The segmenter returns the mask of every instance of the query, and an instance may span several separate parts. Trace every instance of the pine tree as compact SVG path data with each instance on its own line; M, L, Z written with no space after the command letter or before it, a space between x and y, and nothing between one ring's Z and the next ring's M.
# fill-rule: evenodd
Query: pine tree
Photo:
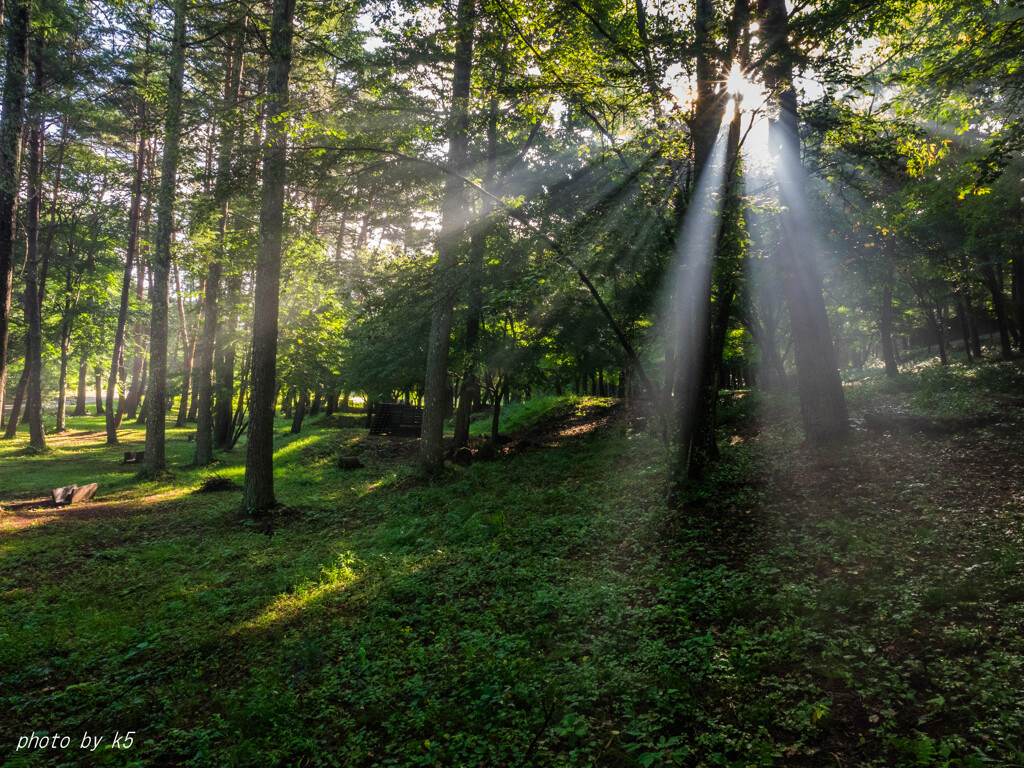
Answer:
M288 136L287 121L295 0L274 0L267 81L267 118L263 148L262 201L260 216L259 245L256 267L255 299L253 323L249 438L247 447L242 506L243 512L254 517L261 517L270 513L276 505L273 478L273 427L277 386L277 356L279 297L282 255Z
M163 152L157 210L157 226L152 271L152 294L150 345L149 388L146 400L147 412L144 472L152 476L166 469L165 450L168 325L168 291L172 243L174 231L174 208L181 135L182 97L185 57L187 0L175 0L173 33L167 96Z

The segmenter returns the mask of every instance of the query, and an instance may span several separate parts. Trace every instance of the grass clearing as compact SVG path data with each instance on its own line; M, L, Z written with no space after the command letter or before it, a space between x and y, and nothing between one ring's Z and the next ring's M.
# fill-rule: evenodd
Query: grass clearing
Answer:
M0 708L0 754L7 765L654 766L848 765L971 766L1020 764L1024 705L1024 493L1019 480L1023 438L1004 397L1019 369L996 367L973 384L956 368L952 386L966 386L981 408L1009 408L1004 423L940 437L857 432L847 445L814 451L799 446L792 398L743 395L723 408L725 458L682 514L664 507L668 468L662 443L617 421L592 431L559 429L565 421L599 417L608 404L567 398L507 408L503 428L542 429L555 418L547 445L422 481L414 477L401 445L311 423L300 436L288 436L282 419L276 468L279 499L294 510L266 537L236 518L239 492L191 493L213 472L241 481L241 453L203 470L186 468L192 446L170 432L170 478L141 484L97 435L37 457L22 456L18 443L0 442L0 500L31 498L52 485L100 481L97 503L121 505L111 517L59 517L15 529L10 511L0 517ZM97 752L15 750L19 737L32 733L108 736ZM895 406L926 410L927 388L948 375L940 370L886 395ZM344 473L334 463L339 452L361 455L367 468ZM135 730L131 749L111 749L109 738ZM100 419L72 420L74 432L102 430ZM884 392L893 385L865 379L864 391ZM854 411L878 404L873 394L854 401Z

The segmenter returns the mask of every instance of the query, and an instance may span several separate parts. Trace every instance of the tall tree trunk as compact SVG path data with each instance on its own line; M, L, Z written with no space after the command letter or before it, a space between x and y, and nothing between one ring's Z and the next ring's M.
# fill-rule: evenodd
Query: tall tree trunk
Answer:
M970 342L972 351L976 360L982 360L982 351L979 330L972 300L971 299L969 285L964 294L964 302L970 327Z
M962 334L964 343L964 347L968 365L972 365L974 361L970 341L970 323L967 312L966 306L961 298L957 298L956 303L957 313L960 320Z
M806 439L813 443L845 436L849 430L848 414L842 384L837 365L824 301L822 279L811 249L814 239L810 230L811 213L808 209L805 186L800 177L802 170L798 129L797 96L793 84L793 71L786 0L760 0L763 21L760 27L768 43L776 52L774 63L766 68L766 84L771 91L777 91L780 116L774 127L781 151L779 163L791 173L790 183L782 185L780 193L781 202L787 212L783 219L783 241L778 255L786 292L795 357L802 420Z
M147 395L148 383L148 359L144 359L140 376L140 381L138 397L141 404L135 423L141 425L146 423L147 415L145 400ZM168 411L173 403L173 394L171 394L169 400Z
M681 501L681 494L690 476L690 463L700 404L700 387L704 377L700 369L708 339L698 322L702 310L710 311L712 292L710 269L699 261L705 254L691 252L679 254L675 257L686 261L684 267L691 275L687 289L689 295L672 296L673 311L669 313L669 346L673 351L666 355L666 371L672 370L672 379L666 380L666 404L674 406L676 447L675 468L670 495L674 504ZM694 28L696 91L695 112L692 129L695 177L694 188L700 189L717 170L710 167L724 105L715 92L715 84L719 80L712 29L715 13L713 0L696 0ZM697 212L697 216L713 217L719 227L716 208L719 190L714 188L713 197L691 201L691 206L706 205L708 210ZM667 394L668 389L673 389L674 401L669 401ZM715 228L706 233L714 238Z
M190 340L185 312L178 265L174 264L174 275L176 294L176 301L178 312L180 328L180 336L182 351L182 381L179 408L175 426L179 428L185 426L189 398L195 343L194 339Z
M948 364L944 324L942 318L941 305L937 302L933 303L926 298L925 290L919 281L914 281L913 285L915 293L925 314L926 323L932 331L938 346L938 353L940 360L940 364L944 366Z
M23 125L25 116L25 98L29 60L28 49L30 18L30 0L8 0L7 11L4 82L0 118L0 414L4 413L8 366L7 361L13 281L16 208L20 184L20 167Z
M287 117L295 0L273 0L273 9L267 82L267 118L263 148L262 198L255 282L251 376L250 416L242 506L243 511L255 517L269 513L276 505L273 482L273 425L277 392L276 365L284 203L287 177Z
M199 323L196 331L197 335L194 341L193 354L193 360L191 388L187 414L187 421L193 423L197 421L198 403L198 369L195 365L197 356L196 353L199 347L199 337L203 316L201 315L199 319ZM204 289L204 298L205 296L205 287Z
M61 351L56 418L55 432L60 433L66 431L66 391L68 376L68 367L70 347L70 328L68 328L66 334L61 337Z
M942 365L948 365L948 355L949 345L946 330L948 326L947 315L947 308L945 300L935 302L937 325L938 331L937 336L939 340L939 351L940 361Z
M206 312L200 345L196 442L194 464L198 466L209 464L213 459L214 436L213 370L218 320L218 302L227 232L231 178L231 162L237 122L236 114L242 63L242 43L240 33L236 38L233 52L229 49L225 69L224 102L226 116L223 122L217 161L217 174L213 194L215 204L219 206L219 217L216 253L208 271L204 303Z
M42 450L46 445L42 414L42 338L41 293L39 283L39 233L42 191L41 182L44 142L44 115L40 106L36 106L38 112L31 124L29 139L29 155L27 205L25 227L27 239L27 251L24 299L28 329L27 362L30 368L26 401L26 420L29 426L30 446ZM37 98L43 95L43 53L41 42L36 44L35 72L33 94Z
M78 372L78 379L75 408L72 414L73 417L82 417L87 415L86 404L87 394L88 361L87 357L83 356L80 361Z
M743 325L751 335L757 347L760 360L760 386L766 391L771 391L785 382L785 371L783 362L777 346L777 325L770 319L771 315L763 315L751 309L741 315Z
M237 273L228 278L226 293L224 299L226 311L218 333L216 373L216 396L214 430L214 446L221 449L228 447L232 434L234 384L235 350L238 320L237 304L241 286L241 274Z
M694 294L695 306L679 308L692 313L692 321L683 325L682 344L689 346L679 355L691 364L682 366L677 387L681 400L677 407L676 462L672 494L674 501L679 502L686 482L699 476L710 462L717 458L716 429L716 411L721 361L734 294L739 255L735 245L739 238L726 239L726 234L739 225L738 154L740 134L739 104L734 102L734 111L728 132L722 181L726 202L715 226L715 242L705 284ZM697 166L697 184L702 185L721 172L711 166L720 125L725 109L724 94L715 94L715 81L721 78L714 60L713 39L710 32L714 19L714 8L710 0L698 0L695 37L697 48L697 114L694 135L694 155ZM734 9L731 40L723 70L727 70L739 54L739 23L747 24L747 1L738 0ZM705 274L704 267L694 273Z
M1006 315L1001 270L997 271L997 267L991 264L986 264L982 268L983 283L991 295L993 308L996 317L1001 347L1001 353L1004 358L1009 357L1012 353L1009 329Z
M66 271L65 289L66 293L64 318L62 323L60 340L61 344L60 367L58 387L58 396L55 431L59 433L66 431L66 398L68 363L70 354L70 345L73 322L71 315L72 305L71 295L73 286L72 281L72 272L70 268Z
M134 337L132 348L132 365L131 382L127 390L127 395L119 405L119 409L122 413L119 422L126 418L130 420L135 419L142 396L144 362L147 354L147 343L142 322L136 322L133 329ZM136 301L141 305L145 294L146 268L140 256L137 262Z
M698 479L709 464L718 458L716 431L718 394L721 384L722 360L741 263L740 204L739 146L740 138L740 106L737 101L729 128L725 158L726 176L723 180L725 199L715 247L713 269L706 299L708 318L701 332L705 339L702 352L697 358L699 366L699 381L693 409L688 420L692 428L683 427L678 445L679 459L676 474L677 484L684 479ZM745 0L736 3L734 26L741 22L746 29L747 17ZM682 454L688 447L688 455Z
M895 273L895 254L896 242L894 234L889 236L886 247L886 251L880 313L880 329L882 353L887 378L899 376L899 370L896 359L893 337L893 316L892 291Z
M466 204L465 188L461 179L449 175L446 179L442 203L441 228L437 245L437 271L427 355L422 432L421 463L425 470L435 470L443 464L443 429L446 412L447 369L455 302L458 290L457 268L459 246L463 236ZM466 166L468 150L469 107L476 0L459 0L456 22L456 43L451 106L448 129L449 151L448 166L455 174L462 175Z
M293 435L301 432L301 427L307 410L309 399L309 391L304 388L299 392L290 431Z
M174 0L174 28L169 77L163 153L157 211L157 224L152 269L152 294L149 380L144 467L146 474L153 475L165 471L165 412L166 388L168 289L174 221L174 205L181 133L181 113L185 50L186 0Z
M503 378L496 377L494 382L490 441L492 447L496 446L499 436L499 431L501 407L503 397L507 397L509 387L507 373Z
M104 414L102 384L103 370L99 367L94 368L96 400L95 398L95 415L99 416Z
M236 409L232 421L232 432L226 450L232 450L240 437L248 427L248 423L245 419L248 408L247 398L251 361L251 348L243 355L239 378L239 383Z
M70 139L68 127L69 117L64 115L61 121L61 133L57 151L56 168L50 198L49 221L47 227L44 248L43 246L44 263L48 263L58 224L57 217L66 150ZM41 293L45 287L41 279Z
M196 344L194 338L191 342L183 341L182 350L182 380L178 411L175 426L182 427L186 425L189 405L192 391L191 386Z
M39 302L41 307L45 296L47 278L52 251L52 247L57 225L56 216L62 176L65 150L68 140L66 117L62 124L61 136L58 146L58 154L52 187L52 200L50 208L50 219L46 229L46 234L40 249L40 263L38 285ZM40 189L40 219L42 215L42 189ZM36 68L43 68L42 52L40 49L40 62ZM43 127L44 132L42 141L45 142L45 123ZM39 87L43 88L41 79Z
M107 383L106 404L106 442L109 446L118 444L117 432L123 413L120 398L116 404L114 398L118 390L118 384L123 372L124 344L135 256L137 251L141 206L142 188L146 165L147 138L143 135L139 139L136 155L136 165L130 203L128 225L128 237L118 317L115 332L112 360Z
M15 390L14 398L12 402L12 409L8 419L3 439L12 439L16 434L17 428L20 422L22 406L23 406L31 370L28 360L26 360L17 384Z
M479 396L479 384L475 356L483 310L482 274L487 245L487 238L492 229L489 218L495 204L489 196L480 200L480 210L470 236L470 251L468 263L468 306L466 316L466 346L467 364L460 392L454 427L454 446L458 448L467 446L473 405ZM497 126L499 103L496 95L492 95L489 105L487 128L487 164L483 181L484 188L492 192L497 169Z

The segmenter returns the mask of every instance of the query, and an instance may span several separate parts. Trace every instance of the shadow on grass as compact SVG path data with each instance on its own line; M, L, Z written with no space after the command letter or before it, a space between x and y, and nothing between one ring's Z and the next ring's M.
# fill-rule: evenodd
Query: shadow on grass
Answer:
M344 754L352 764L369 764L385 753L409 762L426 755L442 764L516 764L542 753L548 758L584 746L576 732L585 726L608 744L614 722L596 715L627 688L650 708L655 690L650 674L630 683L616 660L626 649L644 647L627 618L642 599L631 586L657 536L648 514L631 515L619 482L635 467L620 457L627 443L589 434L564 438L558 451L541 450L449 472L429 482L403 482L402 472L384 465L357 478L328 466L326 457L310 463L315 440L290 450L282 458L281 500L306 509L267 538L229 519L237 494L186 495L147 506L144 514L90 522L64 521L13 540L4 572L11 632L4 668L20 670L4 684L18 712L3 730L43 718L67 730L101 719L146 728L143 758L175 762L187 758L222 764L294 764L316 754ZM324 485L354 482L329 505L318 503ZM631 495L628 503L656 504L656 491ZM73 583L60 574L69 565L76 567ZM663 478L649 465L651 488ZM60 591L40 601L47 584Z

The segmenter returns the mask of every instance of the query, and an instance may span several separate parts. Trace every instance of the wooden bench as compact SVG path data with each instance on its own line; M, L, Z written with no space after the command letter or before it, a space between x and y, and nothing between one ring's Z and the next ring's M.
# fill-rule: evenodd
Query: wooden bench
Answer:
M370 435L417 437L421 436L423 413L423 407L396 403L378 403L370 405L370 419L369 431Z

